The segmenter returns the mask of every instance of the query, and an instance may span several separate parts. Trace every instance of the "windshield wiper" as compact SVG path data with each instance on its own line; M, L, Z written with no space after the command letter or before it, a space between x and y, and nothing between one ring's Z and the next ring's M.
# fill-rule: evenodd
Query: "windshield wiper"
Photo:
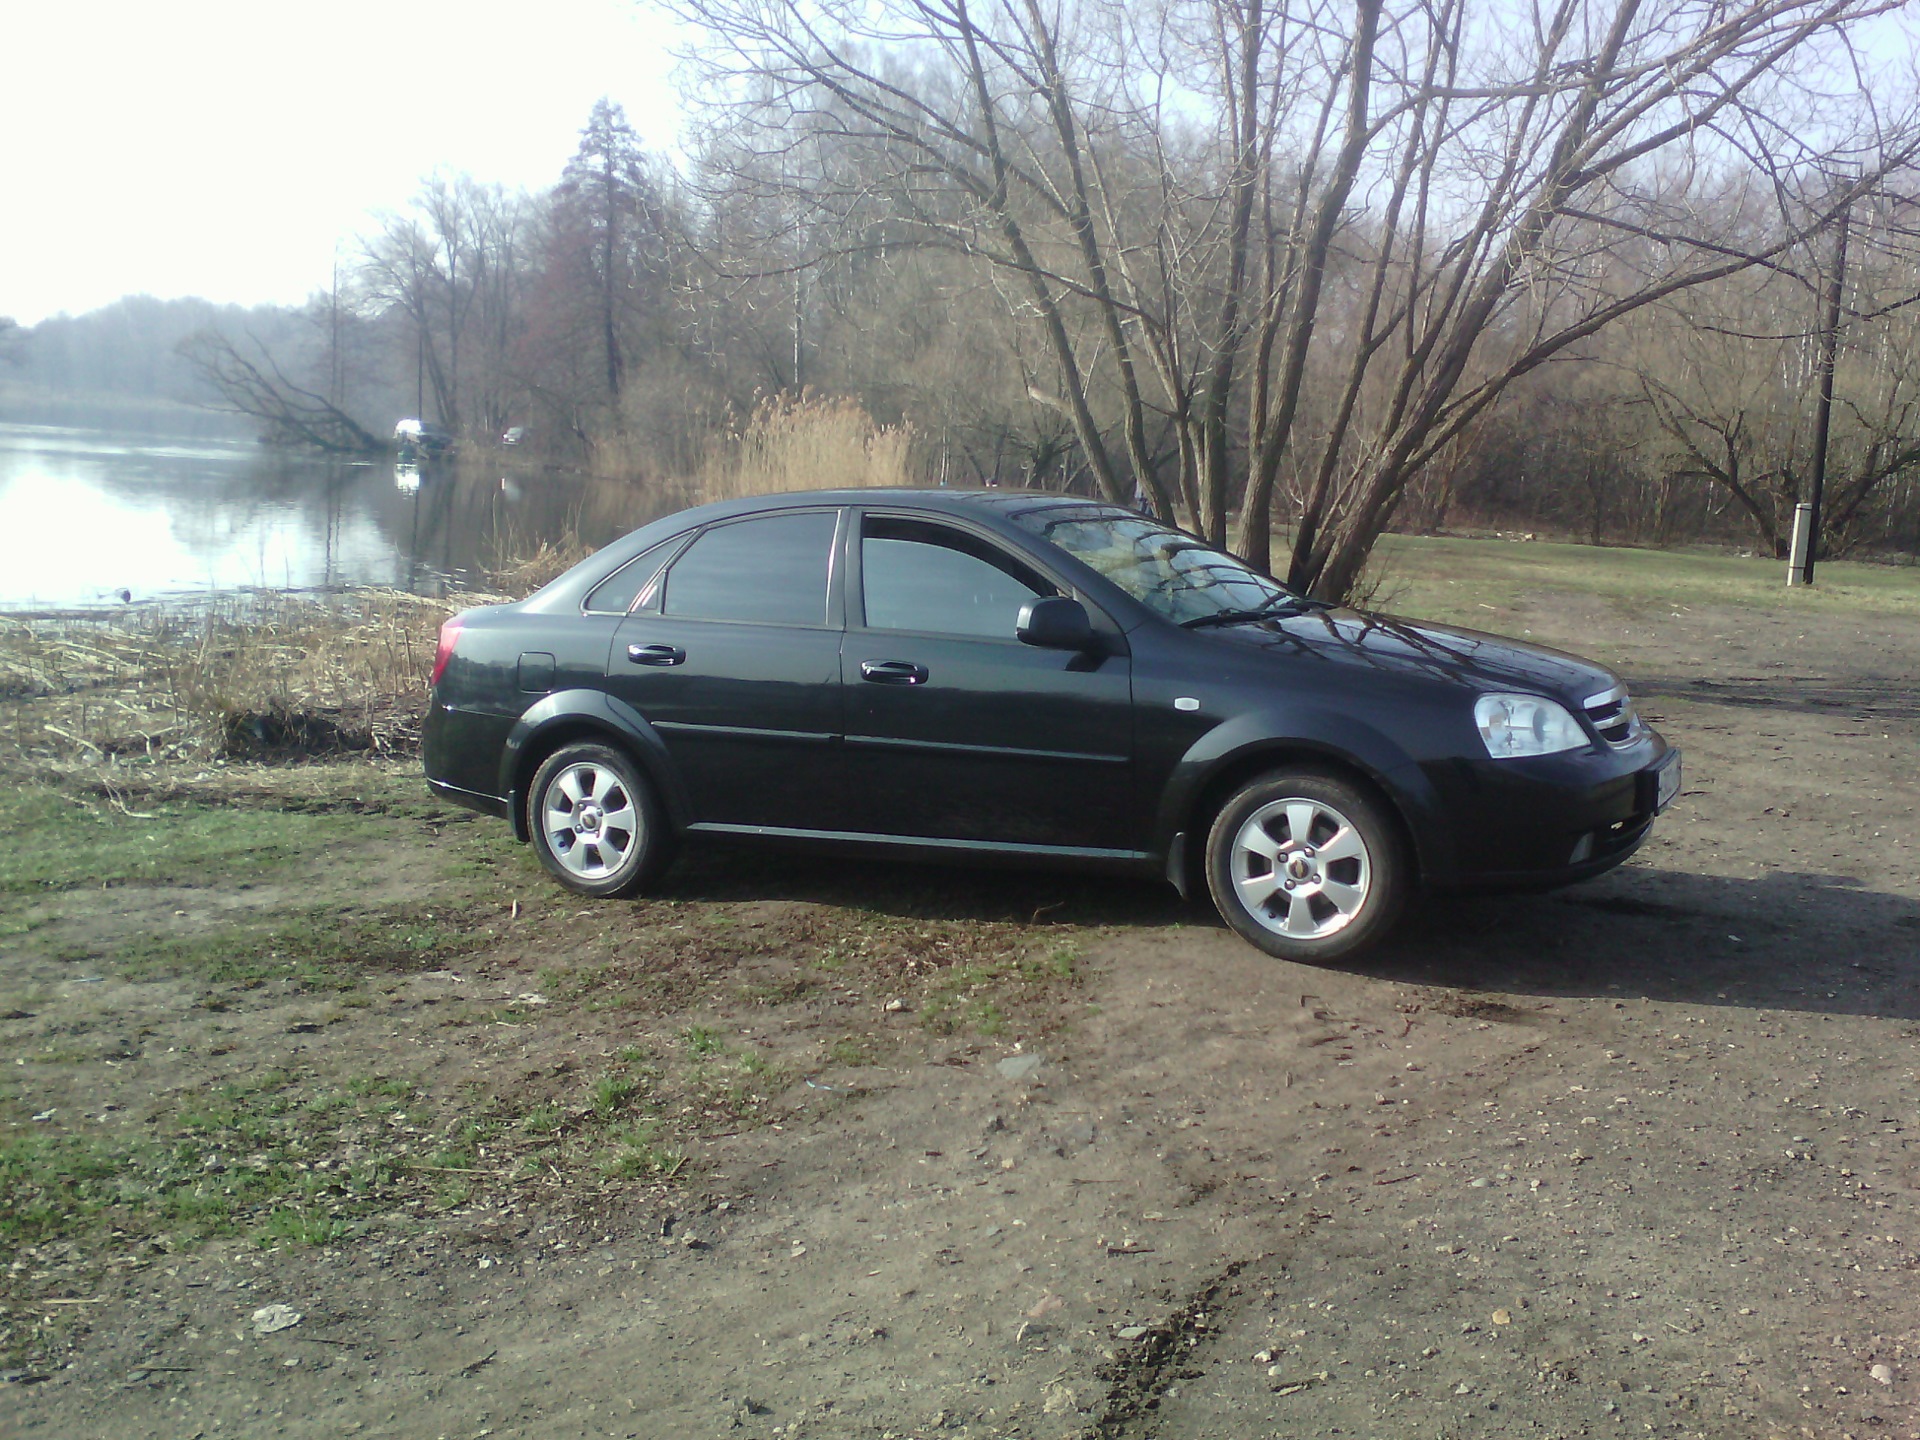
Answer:
M1328 602L1290 594L1281 594L1273 597L1258 607L1247 609L1230 609L1188 619L1179 623L1185 628L1193 629L1247 623L1331 608Z

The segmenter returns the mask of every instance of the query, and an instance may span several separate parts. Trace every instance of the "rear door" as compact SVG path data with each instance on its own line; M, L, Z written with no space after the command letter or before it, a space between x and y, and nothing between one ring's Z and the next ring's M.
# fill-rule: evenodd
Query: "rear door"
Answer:
M836 828L831 810L839 794L841 608L834 568L841 514L837 508L778 511L713 525L697 536L619 626L608 659L608 690L632 706L658 730L685 786L695 823L729 827Z
M923 516L867 511L857 516L849 546L852 580L842 674L846 708L846 785L857 831L887 836L1116 850L1138 849L1132 815L1132 728L1130 666L1123 637L1113 631L1105 654L1079 655L1027 646L1014 637L1018 613L1027 601L1062 589L1034 565L983 531Z

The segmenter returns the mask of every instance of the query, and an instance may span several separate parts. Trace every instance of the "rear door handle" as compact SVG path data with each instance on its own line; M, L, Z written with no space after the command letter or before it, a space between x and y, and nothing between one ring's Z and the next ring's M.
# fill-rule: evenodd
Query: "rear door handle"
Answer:
M627 657L631 663L656 667L679 665L686 660L686 652L680 647L663 644L642 645L630 644L627 648Z
M925 667L911 662L899 661L865 660L860 665L862 678L871 683L897 685L920 685L927 681L929 673Z

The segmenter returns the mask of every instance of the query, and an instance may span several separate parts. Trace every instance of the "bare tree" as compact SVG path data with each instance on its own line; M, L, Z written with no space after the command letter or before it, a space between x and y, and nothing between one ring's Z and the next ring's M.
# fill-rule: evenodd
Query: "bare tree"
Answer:
M1475 12L1456 0L1175 0L1146 21L1125 4L882 0L874 4L685 0L684 13L707 31L708 93L727 97L728 175L808 204L844 250L891 242L947 246L1005 275L1007 301L1041 331L1050 374L1032 376L1034 393L1061 409L1101 490L1118 499L1140 488L1218 538L1238 498L1237 550L1267 565L1275 518L1291 521L1290 579L1321 594L1347 594L1411 482L1517 380L1651 302L1779 260L1832 210L1795 199L1823 153L1848 152L1863 190L1912 149L1911 115L1883 115L1844 47L1849 30L1892 0L1540 0L1530 9ZM1790 217L1758 248L1726 241L1695 202L1714 191L1782 202ZM1169 435L1177 484L1161 475Z
M505 413L523 262L522 234L527 224L523 199L468 177L435 174L427 179L407 211L382 217L378 231L361 239L356 276L362 311L404 318L414 377L414 410L456 431L467 425L495 434Z
M1794 505L1807 498L1818 433L1813 397L1821 363L1817 333L1831 251L1824 235L1779 266L1654 306L1624 329L1616 361L1631 372L1635 392L1668 443L1672 472L1718 489L1748 518L1764 549L1784 556ZM1920 276L1903 202L1891 195L1875 198L1858 218L1842 316L1823 548L1838 554L1874 538L1875 500L1883 491L1920 469Z
M1874 176L1901 162L1914 141L1910 123L1881 135L1819 133L1809 101L1824 47L1879 6L1824 3L1723 6L1641 0L1558 0L1500 36L1474 33L1463 6L1441 0L1395 15L1387 50L1363 8L1346 44L1338 153L1309 208L1313 224L1288 228L1264 312L1280 356L1265 415L1255 414L1256 445L1239 534L1243 554L1266 559L1269 502L1284 454L1310 441L1288 568L1293 583L1333 596L1348 592L1413 476L1515 380L1651 302L1775 261L1825 221L1830 208L1803 208L1756 247L1729 241L1694 204L1703 188L1787 197L1827 146L1855 145ZM1294 421L1323 307L1322 283L1335 235L1344 229L1363 255L1359 316L1339 339L1346 360L1326 432L1304 437ZM1363 227L1334 214L1364 181L1379 221ZM1331 147L1335 127L1330 110L1314 141ZM1668 176L1684 168L1695 183L1676 189Z
M1033 1L975 9L965 0L901 0L876 12L782 0L765 7L742 0L695 0L688 14L714 39L708 57L717 76L745 87L726 122L730 142L713 150L728 183L800 198L824 221L840 221L829 246L935 245L983 260L1007 277L1009 303L1031 316L1043 337L1049 372L1031 376L1030 394L1065 415L1100 490L1117 500L1143 489L1170 512L1173 503L1151 455L1129 312L1114 285L1088 118L1076 92L1097 35L1087 28L1063 39L1055 19ZM1110 368L1121 433L1116 447L1096 411L1094 369ZM770 207L791 230L791 205Z
M223 398L223 408L261 423L265 439L276 444L300 445L339 454L372 453L385 447L327 395L291 380L262 343L249 334L238 341L217 329L205 329L181 342L180 354Z

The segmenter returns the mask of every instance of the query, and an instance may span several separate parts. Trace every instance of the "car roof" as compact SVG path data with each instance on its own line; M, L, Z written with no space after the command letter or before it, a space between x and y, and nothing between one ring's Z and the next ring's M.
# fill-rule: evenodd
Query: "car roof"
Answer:
M826 505L891 504L959 512L975 507L1002 508L1035 503L1120 508L1100 499L1044 490L985 487L871 487L792 491L730 499L678 512L678 516L712 518L767 509Z
M1035 508L1074 507L1123 514L1135 513L1100 499L1035 489L874 487L784 492L728 499L665 514L623 539L640 542L629 551L634 554L657 539L703 525L770 511L831 506L893 506L952 515L989 519L999 528L1010 526L1019 512Z
M616 540L521 603L531 609L564 608L578 603L592 583L657 543L708 524L781 510L862 505L902 508L985 520L992 528L1031 542L1034 537L1016 524L1016 515L1021 509L1071 507L1123 514L1133 513L1105 501L1056 492L1026 489L874 487L786 492L729 499L669 513Z

